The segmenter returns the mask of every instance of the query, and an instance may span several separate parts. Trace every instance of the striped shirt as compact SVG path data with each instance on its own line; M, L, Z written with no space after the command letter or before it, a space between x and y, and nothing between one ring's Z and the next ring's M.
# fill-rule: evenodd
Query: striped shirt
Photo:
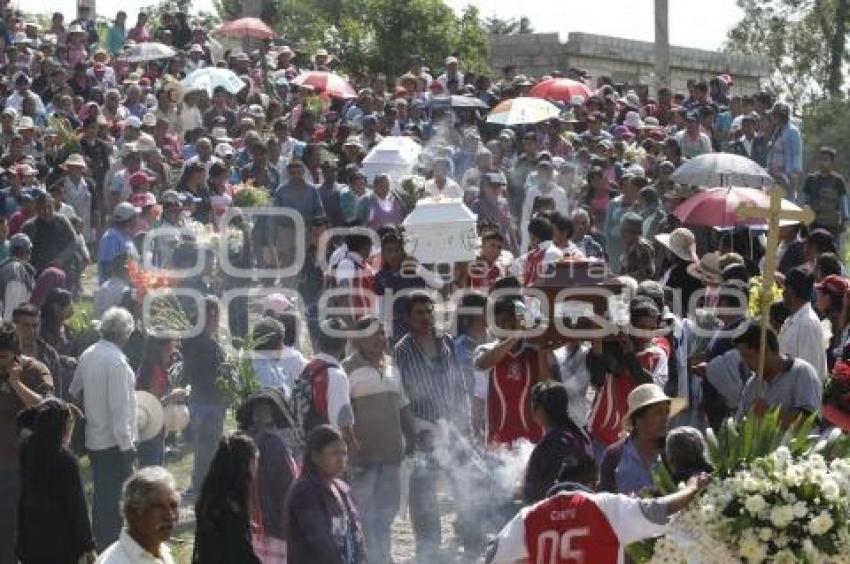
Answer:
M470 418L469 392L460 365L455 354L451 338L447 335L437 336L438 356L429 357L411 334L407 334L395 347L395 365L399 371L404 391L409 400L414 417L433 423L443 419L454 422L459 429L468 429Z

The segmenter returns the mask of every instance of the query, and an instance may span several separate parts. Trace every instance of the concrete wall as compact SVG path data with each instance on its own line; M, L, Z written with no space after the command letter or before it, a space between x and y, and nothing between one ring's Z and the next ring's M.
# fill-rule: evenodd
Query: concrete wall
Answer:
M563 71L570 67L582 68L594 76L609 75L617 82L648 85L652 83L654 52L653 43L576 32L569 34L567 43L561 43L557 34L531 34L507 36L498 35L490 37L491 51L491 61L494 73L499 73L501 68L508 64L515 64L521 73L537 77L548 74L557 69ZM768 64L763 58L733 53L714 52L673 46L671 50L671 85L675 91L683 91L689 78L707 80L727 72L734 76L736 93L751 93L758 90L760 78L768 75L770 71Z

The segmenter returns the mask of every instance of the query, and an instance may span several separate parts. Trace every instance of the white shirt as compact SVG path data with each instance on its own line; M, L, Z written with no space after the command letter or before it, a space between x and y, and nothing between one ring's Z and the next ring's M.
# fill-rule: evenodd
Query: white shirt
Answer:
M330 425L338 429L352 425L354 420L350 397L348 377L337 359L325 353L318 353L315 358L330 364L327 370L328 379L327 398L328 421Z
M280 369L284 376L287 386L292 389L296 380L303 371L308 362L299 350L292 347L284 346L280 354L279 365Z
M96 564L174 564L169 547L164 544L160 544L160 558L156 557L142 548L129 534L126 529L121 531L118 540L106 549L96 560Z
M80 358L69 392L77 398L83 392L84 410L86 418L86 430L85 446L90 450L103 450L116 447L123 451L130 450L138 439L138 433L136 417L135 376L122 350L115 343L102 339L84 351Z
M540 264L541 268L556 264L562 261L564 257L563 252L551 241L545 241L539 244L538 248L543 250L544 254ZM513 262L510 266L510 273L524 282L526 264L530 253L524 253Z
M441 197L442 198L455 198L459 199L463 198L464 192L460 185L450 178L446 178L445 184L441 191L438 187L434 179L430 179L425 182L424 189L426 196L433 198Z
M779 346L780 352L789 356L805 360L813 366L822 382L827 375L826 350L821 322L809 303L806 303L790 316L782 326L779 336Z
M556 211L564 215L569 215L569 200L565 190L552 182L544 186L538 184L531 187L527 190L523 205L521 220L521 233L522 239L521 252L525 252L528 248L529 242L529 236L527 232L527 228L532 215L533 206L536 198L540 197L547 198L551 198L554 202Z

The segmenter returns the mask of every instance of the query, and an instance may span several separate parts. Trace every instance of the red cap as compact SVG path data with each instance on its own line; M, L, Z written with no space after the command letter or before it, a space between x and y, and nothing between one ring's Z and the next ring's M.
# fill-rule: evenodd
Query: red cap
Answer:
M837 275L830 275L826 277L819 283L815 285L817 290L840 296L846 294L850 288L850 283L847 279Z
M128 181L131 188L136 188L141 186L146 183L153 182L157 178L142 170L141 170L134 173L129 177Z

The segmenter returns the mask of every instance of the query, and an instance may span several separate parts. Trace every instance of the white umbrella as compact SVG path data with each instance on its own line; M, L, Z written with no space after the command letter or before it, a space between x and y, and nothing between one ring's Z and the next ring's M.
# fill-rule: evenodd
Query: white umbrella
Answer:
M159 42L147 42L130 45L125 51L122 57L129 62L143 62L170 58L176 56L176 51L172 48Z
M403 136L387 136L371 150L363 160L363 171L371 184L377 174L388 174L394 182L413 171L422 150L421 146L409 137Z
M224 88L229 93L234 95L241 91L245 86L244 81L231 70L214 67L205 67L194 71L187 76L181 83L187 91L194 90L206 90L211 97L216 88L220 86Z
M776 182L766 170L755 162L745 157L728 153L707 153L689 160L677 168L671 176L671 180L680 184L708 187L727 187L731 186L757 188L765 188L773 186Z

